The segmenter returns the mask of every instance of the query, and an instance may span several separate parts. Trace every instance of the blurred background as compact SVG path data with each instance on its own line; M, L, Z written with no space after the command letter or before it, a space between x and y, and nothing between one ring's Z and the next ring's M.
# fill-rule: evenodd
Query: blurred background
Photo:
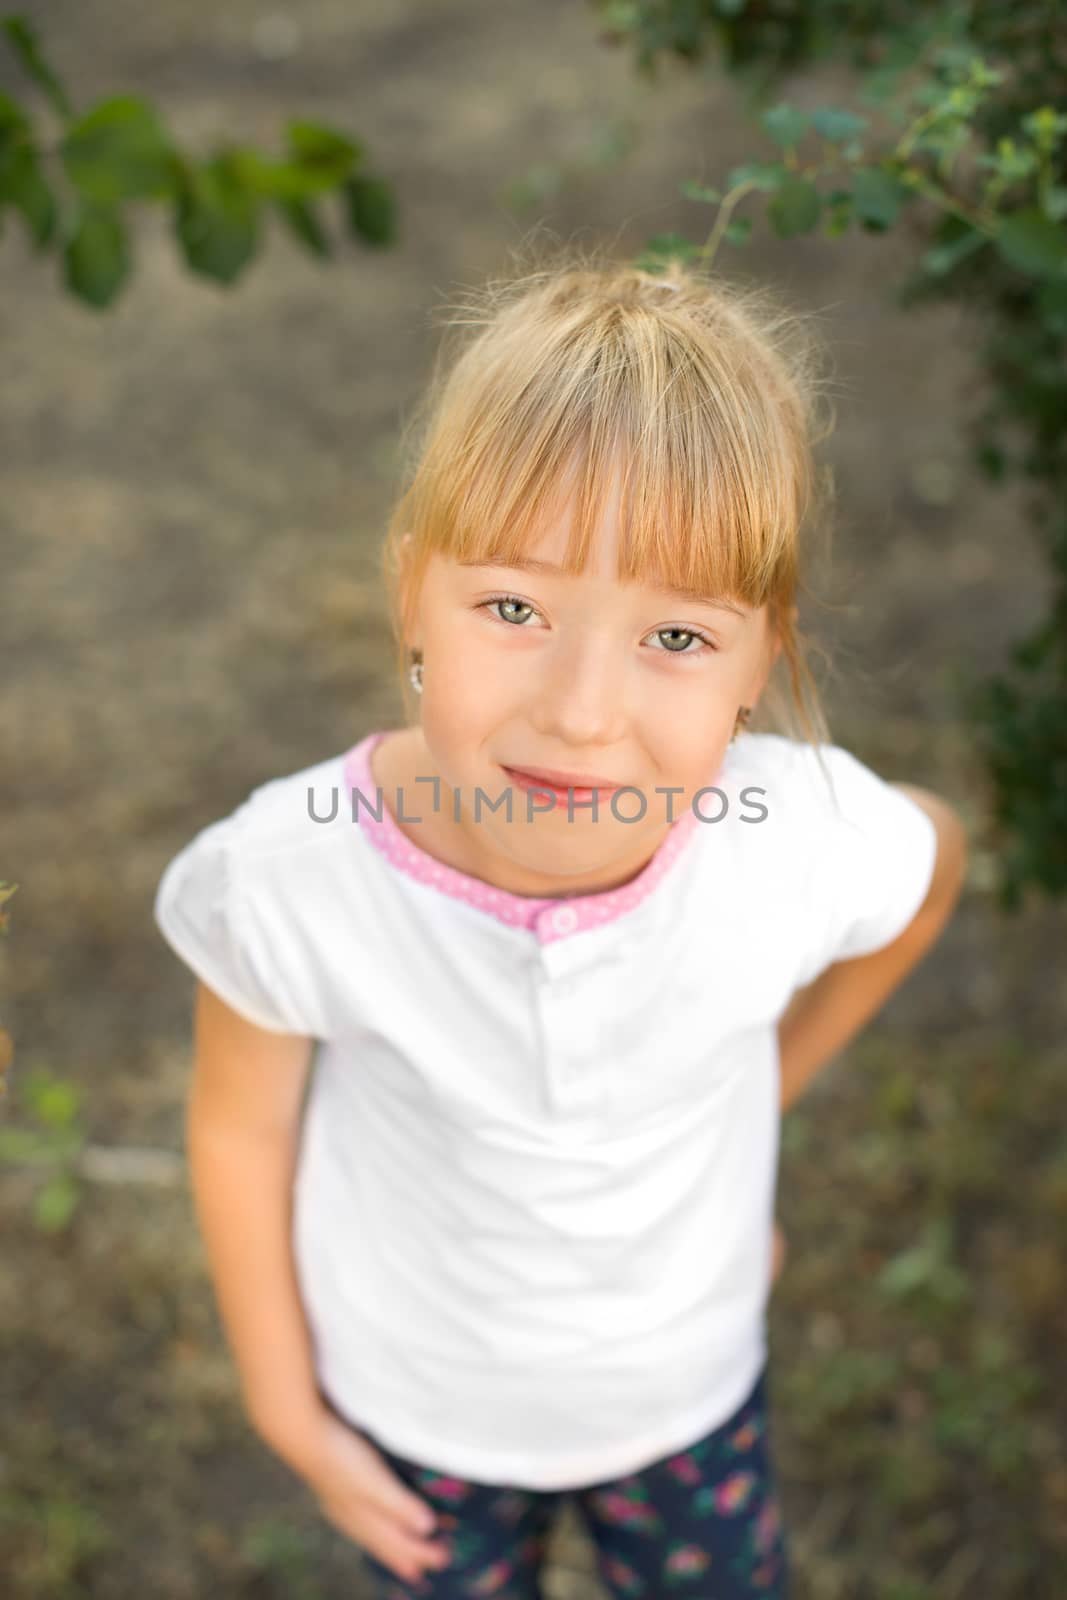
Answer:
M274 8L244 0L159 0L150 8L64 0L31 11L51 59L82 105L119 92L147 96L182 143L203 151L228 138L273 148L291 116L350 130L396 193L397 241L383 250L349 243L322 264L275 225L251 268L229 289L185 270L164 211L141 208L129 285L99 313L64 292L57 265L10 225L0 241L3 832L0 877L19 884L0 951L0 1017L13 1040L0 1183L5 1239L0 1288L0 1564L8 1597L338 1599L362 1594L359 1551L321 1517L308 1490L261 1444L242 1417L181 1166L183 1098L190 1064L192 980L155 931L151 906L163 865L201 827L232 810L255 785L323 759L403 717L376 561L396 478L401 430L430 370L436 308L508 264L532 228L634 256L652 234L704 231L678 180L714 176L753 153L752 120L722 69L666 62L652 85L600 37L593 9L559 0L360 0ZM891 294L911 252L904 236L780 239L761 228L718 264L818 313L835 361L839 425L822 451L838 480L832 568L800 619L834 664L821 678L833 736L885 776L944 793L976 832L970 881L953 922L930 957L785 1118L778 1208L790 1248L770 1309L774 1426L798 1600L1050 1600L1067 1592L1064 1342L1064 907L1035 901L1011 918L994 905L982 839L989 789L954 694L960 671L991 671L1043 608L1046 581L1018 493L974 478L960 426L975 384L975 330L954 305L902 311ZM552 1546L549 1600L599 1597L581 1529L564 1517ZM786 86L795 106L844 95L847 75L829 67L799 72ZM0 88L14 94L18 73L1 59Z

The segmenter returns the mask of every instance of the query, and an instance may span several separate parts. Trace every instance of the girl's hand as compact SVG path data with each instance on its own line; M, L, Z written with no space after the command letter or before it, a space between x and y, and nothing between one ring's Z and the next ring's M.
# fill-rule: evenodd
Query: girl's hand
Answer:
M417 1582L425 1569L438 1570L448 1565L450 1553L447 1543L419 1531L427 1510L436 1518L436 1512L398 1477L368 1438L327 1410L316 1436L312 1461L300 1470L328 1520L406 1582Z
M780 1274L787 1252L786 1238L779 1224L775 1220L774 1227L774 1233L772 1263L772 1287Z

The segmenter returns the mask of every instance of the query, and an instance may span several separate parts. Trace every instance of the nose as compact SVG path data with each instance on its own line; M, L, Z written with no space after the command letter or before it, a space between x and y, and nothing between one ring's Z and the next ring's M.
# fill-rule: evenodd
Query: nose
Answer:
M534 686L531 722L539 733L579 749L614 743L621 735L624 724L624 671L617 649L607 637L575 638L547 655L541 664Z

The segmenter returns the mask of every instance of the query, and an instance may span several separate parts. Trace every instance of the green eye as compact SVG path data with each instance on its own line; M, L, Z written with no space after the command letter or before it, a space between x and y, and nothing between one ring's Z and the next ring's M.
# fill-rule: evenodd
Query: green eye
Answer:
M501 595L482 602L482 608L486 609L503 605L513 605L533 615L537 614L531 606L517 597L510 595ZM518 619L506 616L502 617L496 612L492 613L501 621L519 625Z
M683 642L681 646L674 644L665 644L665 653L684 654L694 656L702 654L702 650L685 648L688 643L695 640L712 650L717 648L713 641L706 635L696 630L675 627L657 630L655 637L662 640L669 636L673 635L676 641L680 637Z
M714 651L719 648L710 637L699 630L676 627L658 629L652 637L663 640L673 637L675 642L665 644L660 652L695 657L704 654L705 650ZM516 627L521 627L533 616L539 615L534 607L517 596L509 594L500 594L479 603L478 609L488 610L498 621ZM502 614L497 608L511 606L527 614L522 617ZM702 649L689 648L694 641L706 648Z

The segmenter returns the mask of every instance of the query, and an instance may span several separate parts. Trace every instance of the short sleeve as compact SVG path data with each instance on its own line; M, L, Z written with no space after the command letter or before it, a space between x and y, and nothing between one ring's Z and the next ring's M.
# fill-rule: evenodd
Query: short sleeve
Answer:
M234 817L225 818L206 827L169 862L160 879L154 903L154 919L168 944L199 979L248 1020L269 1031L315 1036L317 1029L302 998L302 983L245 899L235 858Z
M822 746L823 761L833 789L819 776L821 802L817 822L819 844L811 857L815 876L810 890L821 912L813 919L819 934L812 975L835 962L870 954L892 942L910 923L926 897L936 862L938 839L933 821L920 806L842 747Z

